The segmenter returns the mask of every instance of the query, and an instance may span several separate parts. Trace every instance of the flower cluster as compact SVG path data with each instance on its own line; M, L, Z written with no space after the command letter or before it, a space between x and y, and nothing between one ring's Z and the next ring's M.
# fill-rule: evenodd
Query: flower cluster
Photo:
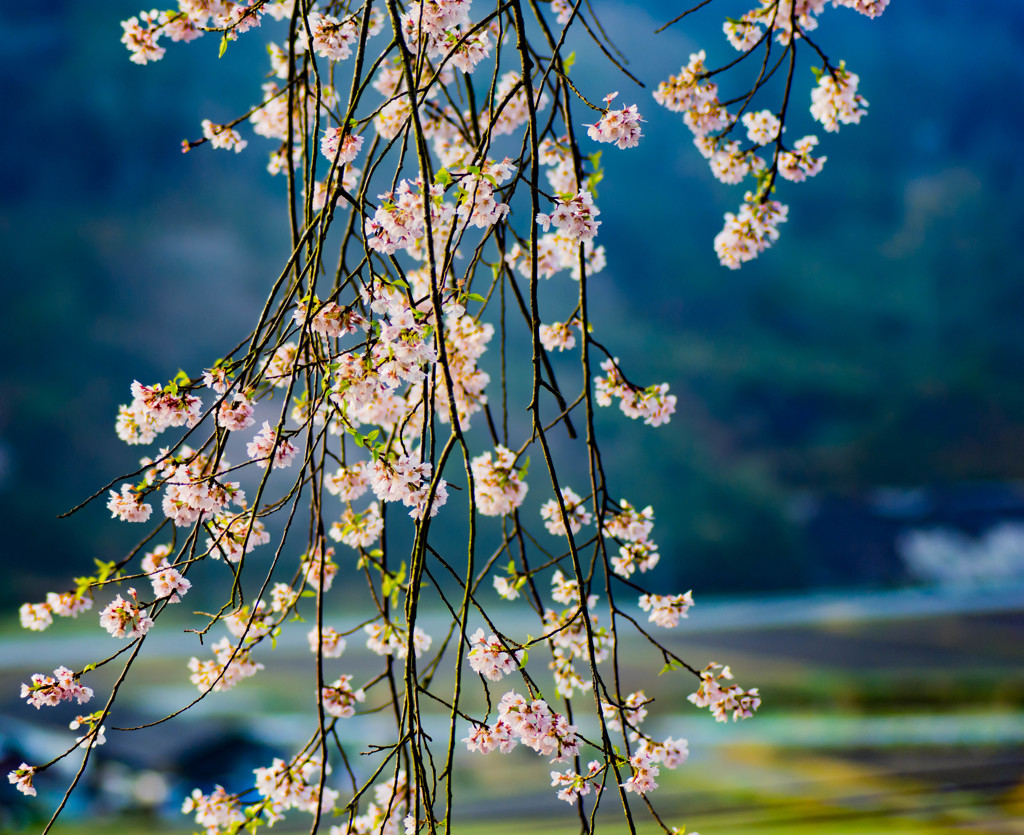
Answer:
M52 624L54 616L76 618L79 614L92 608L93 602L92 598L76 592L67 592L59 593L49 592L44 603L26 603L21 605L19 609L19 619L22 627L34 631L43 631Z
M594 204L592 194L584 188L574 195L559 196L556 200L556 208L550 214L538 213L536 220L546 232L553 225L572 241L579 243L591 241L596 235L601 222L594 219L601 213Z
M553 674L556 690L561 695L570 698L575 690L586 691L593 687L593 679L582 677L575 666L575 661L582 661L589 667L591 663L598 664L607 658L614 645L613 638L607 630L599 626L599 619L594 610L598 599L594 594L587 597L585 614L577 580L568 580L557 570L552 578L552 598L568 605L560 613L547 608L544 612L544 633L551 647L553 659L548 665ZM585 617L589 618L589 629L586 621Z
M637 730L647 715L646 705L650 702L644 691L640 690L627 695L620 706L602 700L601 707L605 722L609 730L623 732L623 726L620 717L624 717L627 726L630 730L630 738L634 741L640 738Z
M326 712L330 715L341 718L352 717L355 713L355 704L365 701L365 695L362 689L353 689L350 684L352 675L342 675L338 679L321 689L320 698Z
M233 645L226 636L212 646L216 660L202 661L195 657L190 658L187 667L191 671L190 680L202 694L211 690L217 692L231 689L243 680L252 676L264 668L263 664L251 661L249 649Z
M574 757L579 751L579 741L576 734L576 727L568 722L564 716L552 710L543 699L528 700L513 690L505 694L500 701L497 720L491 727L483 724L475 726L465 741L470 751L479 751L485 754L497 749L506 754L519 742L535 751L542 756L551 757L551 762L560 762Z
M346 648L347 642L334 628L326 626L321 629L313 628L307 636L311 652L315 653L320 649L325 658L336 658L341 656Z
M148 521L152 511L152 505L142 502L142 497L138 494L133 486L127 484L122 486L120 495L111 489L107 506L111 513L113 518L117 518L122 521L142 523Z
M541 515L545 522L545 526L550 533L557 536L563 536L567 534L566 523L573 534L579 533L583 526L591 523L593 516L586 508L583 498L577 494L570 487L564 487L560 491L564 508L564 516L557 500L549 499L541 508Z
M340 522L333 522L328 534L333 540L341 542L353 548L367 548L380 538L384 525L380 510L380 505L374 501L363 513L356 513L350 507L343 511Z
M636 105L631 105L625 108L617 110L606 109L598 123L588 125L588 136L595 141L603 143L614 143L621 149L635 147L642 136L640 125L642 121ZM610 105L612 101L618 94L612 93L604 98L605 104Z
M650 612L649 621L665 628L672 628L677 626L680 619L688 617L688 611L694 604L691 591L682 594L670 595L648 594L641 595L639 599L639 607L646 612Z
M742 264L755 258L779 238L778 225L787 220L788 207L774 200L760 201L751 192L747 192L738 214L726 213L724 229L715 237L714 245L721 263L731 269L738 269Z
M373 623L365 626L364 630L368 636L366 643L367 648L376 654L382 656L393 655L398 658L405 658L408 654L410 646L417 658L430 649L432 642L432 637L419 627L414 628L411 642L408 638L408 633L402 633L393 626Z
M266 469L270 464L274 468L282 468L290 466L297 452L297 448L270 425L269 421L264 421L261 430L247 446L247 453L250 459L254 460L259 468Z
M100 612L100 625L116 638L136 638L144 636L154 624L153 619L148 616L146 609L140 607L135 589L131 588L126 591L131 600L125 600L120 594Z
M335 789L325 787L320 789L321 773L332 771L329 765L325 767L320 759L315 757L300 757L289 763L276 757L270 767L254 769L256 791L264 800L264 805L261 813L269 826L280 820L288 809L297 809L314 815L318 810L325 814L334 808L340 793Z
M495 461L491 462L491 453L485 453L472 459L471 466L478 512L486 516L500 516L510 514L521 505L526 495L528 487L522 478L521 471L515 468L516 455L503 446L499 445L494 449Z
M571 350L576 344L575 336L572 331L572 326L580 324L577 319L567 322L550 325L541 324L538 328L538 336L543 347L548 351L560 351Z
M637 570L643 573L655 567L660 559L657 547L650 538L653 525L653 510L650 506L639 512L627 500L621 500L619 510L605 517L603 528L604 535L614 538L620 542L619 554L611 559L614 572L623 578L628 578Z
M517 650L510 654L507 650L504 643L493 634L485 639L483 629L479 627L469 639L471 648L468 654L469 663L473 670L491 681L498 681L505 675L513 673L518 667L523 655L523 650Z
M158 568L150 575L154 596L158 600L166 598L170 604L179 602L181 597L191 588L191 582L187 579L165 559L164 559Z
M36 772L35 768L23 762L19 767L8 773L9 782L14 785L19 792L29 796L36 796L37 791L33 784L33 778Z
M700 673L701 683L696 692L687 696L688 700L698 707L708 707L718 722L726 721L731 710L733 720L750 718L761 704L760 696L757 687L746 691L737 685L729 683L733 678L729 667L712 662Z
M170 427L187 426L193 428L201 419L202 399L181 390L177 384L144 386L135 380L131 385L132 403L120 406L116 426L116 432L119 438L129 444L147 444L153 441L157 435Z
M92 689L81 684L74 673L68 668L61 666L54 670L53 677L42 674L32 674L31 684L21 684L21 698L26 699L27 703L37 708L44 706L54 706L63 701L75 700L79 705L91 699L94 694Z
M820 74L817 85L812 92L811 115L830 132L838 132L840 124L857 124L866 113L867 102L857 91L860 76L848 71L842 65L830 72L824 71Z
M248 145L247 141L242 139L239 133L229 126L215 124L207 119L201 122L204 137L210 142L212 147L230 150L240 153Z
M600 791L600 786L595 779L600 773L602 769L601 763L595 760L588 763L587 774L581 775L570 769L563 772L551 771L551 786L556 787L558 799L574 804L578 798L589 795L592 789Z
M642 796L658 788L658 784L654 779L660 771L649 751L641 750L629 758L629 765L632 771L632 776L625 782L619 785L627 792L632 792Z
M222 786L218 785L209 795L204 795L198 787L183 803L181 811L185 814L195 813L195 822L206 829L207 835L218 835L223 831L229 831L245 823L246 817L238 797L227 793Z
M677 398L673 395L668 394L668 384L664 383L650 386L644 389L636 388L627 382L620 371L617 358L609 358L601 363L600 368L606 372L606 376L594 376L597 403L602 406L610 406L614 398L618 398L621 411L629 417L634 419L643 418L645 425L658 426L669 422L671 416L675 411Z
M431 486L432 465L428 462L422 461L417 462L412 456L402 455L393 460L388 460L383 457L375 461L369 476L370 486L377 498L386 502L401 501L405 506L413 508L409 515L419 519L427 509L426 505ZM433 517L447 501L447 482L440 478L434 488L428 515Z

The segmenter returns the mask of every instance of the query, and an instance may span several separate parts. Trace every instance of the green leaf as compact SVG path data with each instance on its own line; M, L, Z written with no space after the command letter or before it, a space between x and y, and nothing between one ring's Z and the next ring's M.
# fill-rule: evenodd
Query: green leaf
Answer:
M466 298L473 301L482 302L486 301L485 297L477 293L466 293Z
M226 31L222 37L220 45L219 50L218 58L222 58L225 53L228 45L228 39Z
M525 668L528 661L529 655L528 650L524 649L522 652L522 656L519 661L520 668Z
M435 183L443 185L446 187L452 184L453 179L447 169L441 168L435 175Z
M563 64L564 70L567 75L575 63L576 59L576 54L573 50L568 57L564 59Z
M112 561L108 562L104 562L98 559L94 559L94 562L98 568L97 579L98 582L102 582L109 578L113 574L116 567L116 562Z
M681 668L681 664L673 659L667 662L662 669L658 674L659 676L665 673Z

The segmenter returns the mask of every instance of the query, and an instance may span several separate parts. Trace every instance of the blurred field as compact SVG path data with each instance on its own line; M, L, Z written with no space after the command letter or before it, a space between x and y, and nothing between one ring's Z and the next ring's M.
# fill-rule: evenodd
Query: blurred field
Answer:
M828 618L768 618L762 606L761 616L693 618L692 628L677 631L675 649L698 666L713 660L730 663L742 686L760 686L765 702L754 720L722 726L684 701L693 684L673 672L650 681L651 659L640 642L623 645L623 687L643 686L656 700L647 723L653 735L687 737L692 757L676 772L662 772L653 801L667 824L708 835L846 835L972 833L979 835L1024 834L1024 617L1020 611L965 611L891 619L851 615L850 606ZM500 835L523 832L556 835L578 831L574 810L556 799L548 784L549 765L528 751L518 750L503 758L458 752L455 827L463 835ZM299 713L309 701L307 689L295 685L310 673L311 661L302 647L283 641L265 672L240 687L234 709L269 719L282 741L304 728ZM137 709L171 709L189 694L181 653L171 653L143 662L139 684L125 693ZM106 818L87 824L70 819L53 830L58 835L181 833L194 831L168 807L158 819ZM627 832L614 796L604 799L610 832ZM12 694L27 671L8 667L0 670L2 693ZM353 645L341 661L359 677L371 664ZM207 719L230 722L223 699L204 708ZM642 835L655 832L641 802L635 812ZM309 819L296 818L273 829L290 835ZM32 719L19 704L3 706L19 718ZM351 724L353 750L365 745ZM12 831L18 835L42 831L35 825Z

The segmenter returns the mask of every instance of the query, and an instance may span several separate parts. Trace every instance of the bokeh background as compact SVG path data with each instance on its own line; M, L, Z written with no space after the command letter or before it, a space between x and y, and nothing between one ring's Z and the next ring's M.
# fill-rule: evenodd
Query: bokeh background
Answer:
M702 47L715 65L733 54L720 31L723 12L739 16L747 5L723 0L655 38L651 32L681 8L660 2L594 4L647 90L637 88L580 40L575 76L594 100L615 88L648 119L639 149L602 154L607 174L598 189L609 267L594 280L593 320L602 339L643 382L668 381L680 404L671 425L644 432L611 410L599 415L609 470L633 505L654 505L662 560L657 582L694 590L699 602L679 646L700 660L729 660L745 685L761 684L766 715L728 730L693 716L667 680L659 697L679 702L677 718L702 764L667 781L675 816L708 831L923 832L1017 832L1024 813L1024 485L1024 261L1024 154L1024 7L1016 0L898 0L875 22L842 9L823 15L818 40L860 76L870 115L836 135L819 133L828 162L817 179L779 189L791 217L774 249L736 273L719 267L710 242L742 192L714 181L677 116L655 106L649 90ZM4 580L0 587L0 741L4 762L54 745L68 733L18 702L16 685L31 673L89 652L87 628L27 638L17 627L15 609L133 544L100 503L59 523L55 518L135 463L136 453L116 440L112 422L133 378L149 383L201 369L244 336L286 249L280 182L265 173L267 145L257 136L240 156L203 148L182 156L179 141L199 136L201 119L227 122L257 102L266 59L259 36L238 41L218 60L216 39L169 47L165 61L138 68L120 45L118 21L139 11L133 2L42 1L0 8L0 72L7 129L0 132L0 274L4 289L0 350L0 510ZM179 776L212 758L184 734L148 745L166 757L140 758L138 743L111 741L106 770L72 811L81 816L124 811L161 817L180 801ZM280 681L252 687L247 710L277 717L272 731L214 709L194 720L195 739L216 739L240 774L288 746L293 705ZM170 635L150 669L161 690L135 695L140 716L168 707L188 689L183 650ZM502 784L485 769L465 791L468 818L496 802ZM805 108L813 78L805 66L796 86L794 136L814 129ZM0 828L33 815L6 786L0 786ZM539 809L548 809L543 767L521 763L537 784Z

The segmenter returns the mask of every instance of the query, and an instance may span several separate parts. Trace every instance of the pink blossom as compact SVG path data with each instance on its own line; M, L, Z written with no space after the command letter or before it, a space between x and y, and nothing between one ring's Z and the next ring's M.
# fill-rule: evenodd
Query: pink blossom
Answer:
M241 139L240 134L229 126L215 124L206 119L201 122L204 136L210 143L213 148L220 148L240 152L248 145L247 141Z
M155 623L148 615L147 611L138 605L135 589L131 588L127 593L132 600L126 600L119 595L100 612L100 625L116 638L136 638L144 636Z
M491 453L485 453L472 459L471 468L474 480L474 488L478 511L485 516L495 516L508 515L522 504L528 489L515 465L516 456L504 446L498 445L495 449L495 462L491 462Z
M345 718L355 715L355 704L365 701L365 695L362 689L353 690L350 683L352 675L342 675L332 683L321 689L321 700L327 713L336 717Z
M41 674L32 674L31 685L22 684L20 696L37 709L44 705L54 706L65 700L69 701L73 699L81 705L93 697L93 690L80 684L75 674L68 668L62 666L55 669L52 677Z
M9 772L8 777L10 783L15 785L18 791L29 796L36 796L37 792L32 783L36 771L35 768L23 762L18 768Z
M574 196L556 198L556 209L550 214L537 214L536 222L546 231L552 224L567 235L572 240L579 242L591 241L596 235L601 222L593 219L601 213L594 204L592 196L589 191L583 189Z
M672 628L678 625L680 619L688 617L688 611L694 604L692 593L689 591L683 594L671 595L645 594L639 597L639 606L643 611L650 612L649 621L665 628Z
M494 634L485 639L483 629L477 629L469 639L471 646L468 656L470 665L473 670L491 681L499 681L503 676L513 673L518 667L524 652L520 649L511 654L506 650L504 645Z
M122 486L120 495L111 489L106 509L112 511L112 517L129 522L147 522L152 512L152 505L143 502L133 486L127 484Z
M290 466L297 452L297 448L287 439L279 436L278 431L271 427L269 421L264 421L261 430L247 446L247 455L254 460L259 468L266 469L272 458L273 468L282 468Z
M588 125L588 136L595 141L603 143L614 143L621 149L635 147L642 136L640 124L643 120L639 116L637 105L631 105L625 108L617 110L606 109L598 123ZM610 103L618 93L613 93L605 98L606 105Z
M564 486L561 490L562 501L565 508L565 516L563 517L557 501L553 499L548 500L541 508L541 515L545 522L545 526L552 535L566 535L566 520L573 535L581 530L583 525L589 524L592 520L592 515L583 504L584 500L570 488Z
M20 624L24 628L34 631L42 631L49 627L53 621L53 612L51 607L46 603L32 604L34 603L25 603L20 606L19 611Z
M230 431L239 431L247 428L255 422L253 407L248 399L243 394L234 394L230 401L226 400L218 408L216 420L218 424Z

